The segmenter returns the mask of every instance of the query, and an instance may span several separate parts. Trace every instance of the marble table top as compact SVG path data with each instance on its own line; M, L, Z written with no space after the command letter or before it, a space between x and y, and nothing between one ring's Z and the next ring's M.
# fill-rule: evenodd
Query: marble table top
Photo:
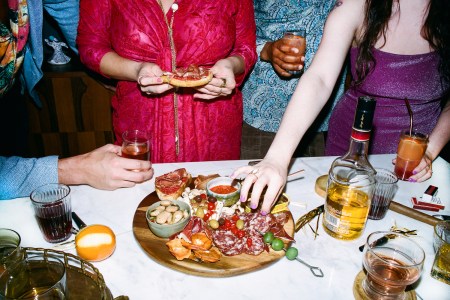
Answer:
M146 254L135 239L132 228L133 217L139 203L150 193L154 191L154 179L133 188L105 191L95 189L88 186L72 186L72 209L88 224L104 224L112 228L117 237L117 246L113 255L104 261L93 263L103 275L107 285L115 296L126 295L133 299L335 299L353 299L352 289L355 277L362 269L362 253L357 249L371 232L382 230L386 231L394 224L411 229L417 229L418 235L414 238L423 248L426 254L423 272L420 280L415 286L416 293L423 299L450 299L450 286L430 277L430 272L434 257L432 243L433 227L389 210L384 219L379 221L369 220L362 236L354 241L340 241L328 236L320 224L319 235L315 240L312 231L307 227L295 234L296 246L299 251L299 257L312 265L319 266L326 275L322 278L314 277L306 267L296 261L290 261L284 258L265 268L254 272L227 278L207 278L185 274L160 265ZM290 208L295 220L309 211L322 204L325 200L314 192L314 184L317 177L327 173L333 157L318 157L314 158L299 158L293 161L291 171L306 169L301 177L289 182L286 187L286 192L291 200ZM11 228L21 233L23 247L39 247L50 248L55 246L44 241L36 222L29 198L0 201L0 227ZM439 157L433 164L434 176L424 183L399 182L399 189L394 200L411 207L410 200L412 196L420 197L430 183L439 187L439 196L447 208L440 213L450 215L450 165ZM228 176L236 167L246 164L248 161L221 161L217 162L154 164L155 174L159 175L184 166L193 176L217 173ZM394 155L374 155L369 158L374 167L382 167L393 170L392 160ZM75 250L67 250L75 255Z

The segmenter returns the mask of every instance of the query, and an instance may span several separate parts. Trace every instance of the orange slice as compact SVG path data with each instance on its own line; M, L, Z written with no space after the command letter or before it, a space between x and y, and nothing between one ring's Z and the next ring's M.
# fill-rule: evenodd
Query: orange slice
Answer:
M115 249L116 245L116 238L114 233L109 227L102 225L91 225L84 228L76 235L75 240L76 249L79 256L83 259L90 261L100 261L105 259L112 255Z

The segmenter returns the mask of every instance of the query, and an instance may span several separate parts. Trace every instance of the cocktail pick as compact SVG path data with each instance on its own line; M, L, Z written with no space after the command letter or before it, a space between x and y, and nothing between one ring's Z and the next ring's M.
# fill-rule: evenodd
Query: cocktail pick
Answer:
M413 121L413 113L408 99L406 97L405 99L405 103L408 110L409 115L410 119L410 128L409 132L410 136L412 135Z

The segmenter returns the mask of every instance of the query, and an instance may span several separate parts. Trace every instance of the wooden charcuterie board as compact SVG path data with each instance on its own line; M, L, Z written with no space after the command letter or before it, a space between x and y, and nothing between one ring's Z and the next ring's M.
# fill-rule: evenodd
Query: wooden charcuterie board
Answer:
M242 254L234 256L222 256L219 262L211 263L202 263L187 259L179 261L170 253L166 245L167 239L156 237L150 230L147 223L145 214L148 207L159 200L155 191L143 199L136 210L133 221L133 230L135 237L145 252L155 261L169 268L188 274L206 277L227 277L247 273L264 268L284 257L284 251L275 251L271 249L269 253L265 251L257 256ZM289 235L293 237L294 233L294 223L292 214L288 211L289 219L284 228Z

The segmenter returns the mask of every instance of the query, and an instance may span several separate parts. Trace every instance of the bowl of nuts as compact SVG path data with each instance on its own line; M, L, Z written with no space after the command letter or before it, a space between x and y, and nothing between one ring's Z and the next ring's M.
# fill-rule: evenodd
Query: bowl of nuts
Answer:
M183 230L189 221L191 214L190 206L186 202L175 200L164 200L162 201L158 201L147 208L146 217L149 228L157 237L167 238Z

